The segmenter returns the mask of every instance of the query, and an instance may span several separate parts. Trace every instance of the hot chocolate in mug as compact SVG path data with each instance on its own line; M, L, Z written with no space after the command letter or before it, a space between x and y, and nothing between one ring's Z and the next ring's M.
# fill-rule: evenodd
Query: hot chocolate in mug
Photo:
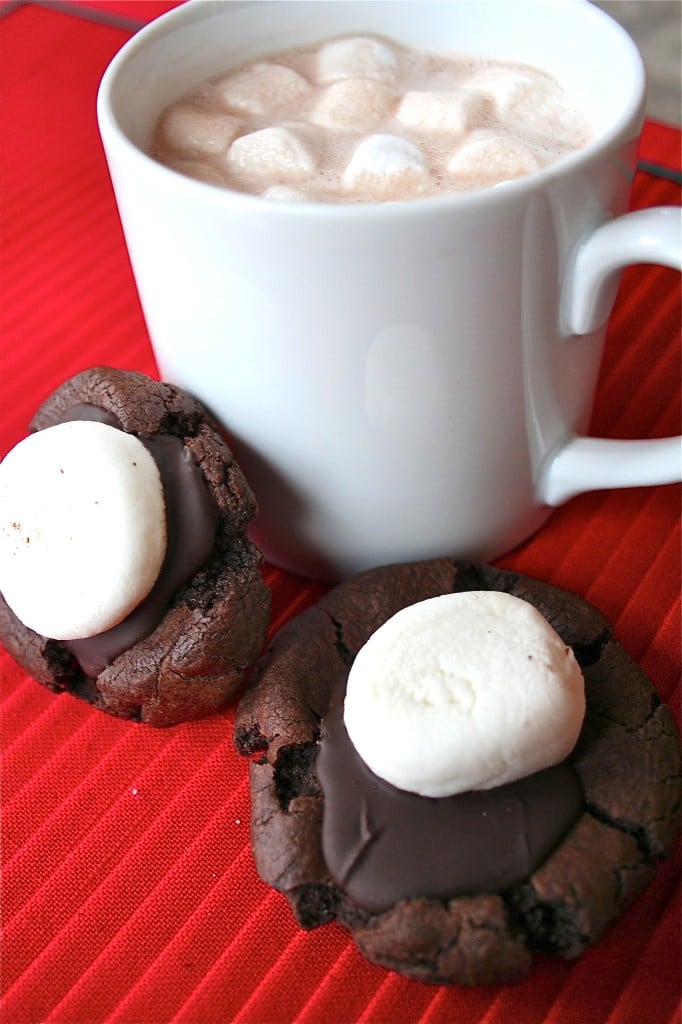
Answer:
M104 75L98 99L99 124L139 293L161 376L200 397L224 425L260 506L252 537L272 563L305 575L332 579L380 564L449 554L483 561L500 555L536 531L554 507L583 490L671 482L681 477L680 438L621 442L586 437L609 315L623 266L638 262L681 267L680 211L664 207L626 215L643 117L645 83L642 62L632 41L618 25L584 0L459 0L452 2L217 2L193 0L143 29L117 55ZM586 113L594 134L585 146L548 167L503 184L464 193L383 203L276 202L197 181L162 166L147 154L159 112L194 84L254 57L345 34L378 35L416 47L523 62L549 71Z

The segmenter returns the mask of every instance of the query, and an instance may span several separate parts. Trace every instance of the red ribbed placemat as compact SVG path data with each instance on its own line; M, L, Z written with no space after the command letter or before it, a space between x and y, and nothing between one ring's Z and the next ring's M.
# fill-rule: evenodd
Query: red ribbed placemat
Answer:
M168 1024L351 1024L464 1022L468 1024L583 1024L679 1021L680 904L679 859L662 865L652 885L597 946L574 964L539 959L530 978L518 986L489 991L429 988L365 963L339 926L300 933L283 899L264 887L255 874L249 849L247 769L231 749L232 714L162 732L113 720L68 697L55 697L31 680L0 650L2 747L2 1021L12 1024ZM156 372L134 287L96 127L94 98L102 71L131 28L174 4L111 2L0 6L0 41L2 257L0 453L22 438L34 406L66 376L98 362ZM583 495L559 510L539 535L501 562L585 595L614 621L619 638L680 716L680 491L676 486ZM608 338L593 430L605 436L648 437L679 431L680 289L678 275L659 268L634 268L626 273ZM325 589L266 566L264 574L274 593L272 633ZM648 162L680 167L680 132L649 123L641 152ZM678 187L648 173L635 181L633 206L680 202Z

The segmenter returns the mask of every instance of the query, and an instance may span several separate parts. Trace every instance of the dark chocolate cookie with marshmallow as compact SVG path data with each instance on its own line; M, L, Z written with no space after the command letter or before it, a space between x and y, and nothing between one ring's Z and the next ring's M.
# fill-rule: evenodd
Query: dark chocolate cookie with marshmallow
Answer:
M439 984L488 985L515 981L529 972L534 952L573 958L597 940L654 876L656 861L671 854L680 811L680 746L672 716L648 680L615 639L610 624L598 610L575 595L511 572L441 560L376 569L344 582L279 631L239 705L234 739L240 753L251 758L252 838L256 866L262 879L286 896L301 927L313 928L335 919L350 930L360 951L371 961L419 980ZM564 761L505 785L436 799L401 790L375 775L356 753L344 727L343 704L349 673L368 639L400 610L438 595L499 591L534 605L576 657L584 678L585 715L576 746Z
M163 727L222 711L235 696L249 667L261 651L269 621L270 595L260 572L261 555L245 533L256 512L255 499L218 427L201 404L178 388L155 381L139 373L100 367L86 370L64 383L40 406L30 426L32 434L6 457L9 494L15 494L21 477L22 445L34 447L38 455L28 455L27 466L35 467L54 450L64 452L63 464L53 468L56 524L41 524L38 514L29 517L32 500L25 500L21 515L32 519L30 526L13 513L13 497L3 496L2 521L4 564L11 565L33 542L36 556L27 569L32 586L22 585L21 573L5 569L6 594L0 577L0 638L9 652L34 678L55 692L68 692L115 716ZM109 466L117 481L120 474L134 501L135 473L145 472L146 488L127 523L122 502L117 506ZM40 551L47 552L40 605L34 622L29 596L40 580ZM135 557L145 563L144 578L136 593L132 577ZM87 500L101 518L92 529L82 506ZM93 483L90 493L87 465L79 465L79 457L91 459ZM158 518L156 490L161 494L162 519ZM98 485L96 467L107 461ZM69 529L69 512L78 529ZM93 612L87 606L92 591Z

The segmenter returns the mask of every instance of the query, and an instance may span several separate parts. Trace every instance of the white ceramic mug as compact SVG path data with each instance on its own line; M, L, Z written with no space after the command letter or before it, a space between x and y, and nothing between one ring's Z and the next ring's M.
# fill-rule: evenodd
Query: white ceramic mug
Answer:
M453 2L215 2L195 0L152 23L126 44L105 73L98 100L99 123L141 300L161 375L198 395L227 428L261 510L252 535L271 562L306 575L333 579L378 564L447 554L484 560L501 554L537 530L554 506L578 492L596 488L672 482L681 478L680 440L613 441L586 438L607 321L623 265L650 261L680 268L680 212L670 207L626 215L643 115L644 71L637 50L622 28L583 0L461 0ZM220 189L167 170L145 155L154 123L162 108L196 82L255 56L351 31L377 33L416 46L514 59L550 70L591 117L595 140L559 163L510 183L465 194L384 204L287 204Z

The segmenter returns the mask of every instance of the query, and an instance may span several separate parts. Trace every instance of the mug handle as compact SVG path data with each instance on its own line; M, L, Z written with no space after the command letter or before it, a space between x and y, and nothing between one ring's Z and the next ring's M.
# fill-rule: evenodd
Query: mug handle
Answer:
M561 324L565 335L585 335L602 327L609 315L616 295L621 271L630 264L658 264L680 270L682 266L682 209L675 207L657 207L630 213L600 225L577 246L568 269L566 286L562 297ZM619 440L577 437L571 438L552 454L538 481L538 497L545 505L556 506L582 492L599 489L672 483L682 481L682 436L657 439L639 440Z

